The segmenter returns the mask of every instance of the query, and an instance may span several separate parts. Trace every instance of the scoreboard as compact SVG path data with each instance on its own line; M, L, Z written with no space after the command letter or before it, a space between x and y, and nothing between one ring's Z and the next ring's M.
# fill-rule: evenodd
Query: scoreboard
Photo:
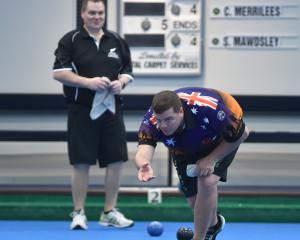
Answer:
M202 0L121 0L119 24L120 33L130 46L134 73L138 75L201 75L202 59Z

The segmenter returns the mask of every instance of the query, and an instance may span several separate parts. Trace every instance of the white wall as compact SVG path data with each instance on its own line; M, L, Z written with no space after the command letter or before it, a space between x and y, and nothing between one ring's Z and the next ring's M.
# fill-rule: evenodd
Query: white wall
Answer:
M203 24L204 28L203 69L202 75L198 77L136 77L136 81L126 89L125 93L139 94L146 93L152 94L163 89L174 89L180 87L194 85L221 88L233 94L248 95L300 95L300 66L300 53L299 49L300 43L300 11L300 0L263 0L265 4L276 4L289 3L298 5L298 15L297 19L251 20L245 20L211 19L209 12L212 6L217 5L244 4L261 4L262 0L204 0L205 14ZM0 11L1 20L0 25L1 42L0 49L0 74L1 78L0 93L61 93L61 86L52 79L52 66L54 59L53 53L59 39L62 35L76 26L76 0L16 0L14 1L4 1L1 6ZM209 47L211 36L226 34L294 34L298 36L297 49L256 50L252 49L242 50L215 49ZM119 17L118 10L119 0L109 0L108 27L115 31L118 27Z
M0 33L1 37L0 52L0 77L1 75L0 93L57 93L61 92L61 86L52 79L52 69L54 58L54 50L60 37L69 30L75 28L76 22L76 0L15 0L13 1L1 1L0 14Z

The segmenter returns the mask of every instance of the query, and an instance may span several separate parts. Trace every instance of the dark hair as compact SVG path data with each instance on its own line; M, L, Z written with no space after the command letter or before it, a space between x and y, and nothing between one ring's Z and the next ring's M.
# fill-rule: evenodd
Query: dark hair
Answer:
M82 12L84 12L86 10L88 2L90 1L91 2L102 2L105 6L105 1L103 0L82 0L81 11Z
M180 99L176 93L172 91L165 90L160 92L155 95L152 101L152 108L155 113L160 114L171 108L173 108L174 112L179 112L182 105Z

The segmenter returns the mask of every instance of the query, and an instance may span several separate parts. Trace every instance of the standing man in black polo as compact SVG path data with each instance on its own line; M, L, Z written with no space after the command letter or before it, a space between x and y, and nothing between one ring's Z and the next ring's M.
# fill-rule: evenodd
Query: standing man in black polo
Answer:
M117 227L121 228L133 226L134 222L126 217L116 209L121 171L123 162L128 161L126 141L126 133L123 119L120 93L133 79L130 52L127 44L120 36L113 32L103 29L105 21L105 5L103 0L82 0L81 16L83 20L83 27L69 32L62 37L55 52L54 78L63 84L64 92L68 105L68 145L69 159L73 169L71 182L74 210L71 215L73 219L70 229L87 229L88 227L84 209L88 186L90 165L98 163L100 167L106 167L105 184L105 199L104 208L99 220L100 225Z

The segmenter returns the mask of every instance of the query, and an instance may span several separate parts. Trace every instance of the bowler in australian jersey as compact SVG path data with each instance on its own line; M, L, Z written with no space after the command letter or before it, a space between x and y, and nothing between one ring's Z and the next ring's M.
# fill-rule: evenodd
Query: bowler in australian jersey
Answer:
M180 181L181 189L194 212L194 223L195 227L194 240L214 239L224 226L225 220L223 216L217 212L217 183L221 181L225 182L227 178L227 169L232 162L238 149L240 144L248 137L249 131L243 120L243 113L242 109L235 99L229 94L220 90L204 88L189 87L179 89L175 91L164 91L160 92L154 96L151 106L145 115L143 120L140 126L138 135L139 141L138 150L135 159L136 165L138 169L138 177L140 181L148 181L154 178L154 174L151 164L157 142L162 142L169 150Z

